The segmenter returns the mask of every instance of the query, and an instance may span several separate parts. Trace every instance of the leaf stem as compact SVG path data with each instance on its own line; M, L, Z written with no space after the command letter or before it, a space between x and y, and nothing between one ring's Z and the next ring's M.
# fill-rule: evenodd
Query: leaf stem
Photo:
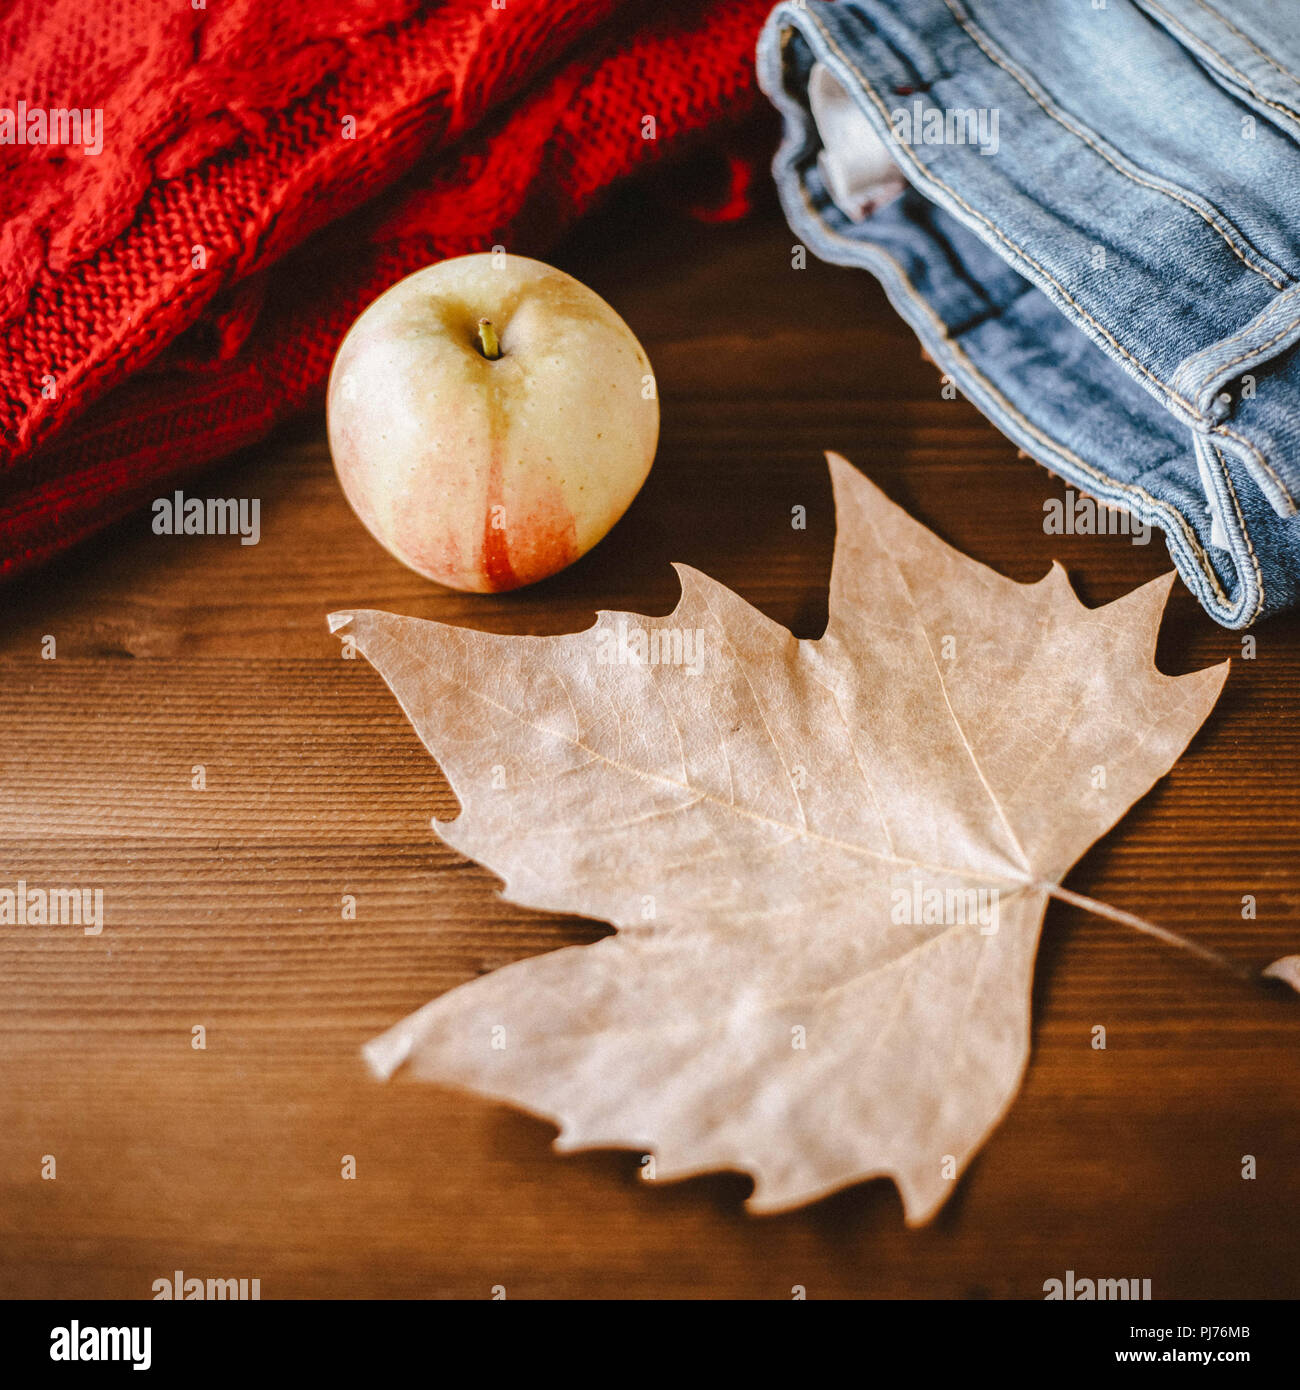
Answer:
M1077 893L1054 883L1043 883L1042 887L1053 897L1089 912L1131 927L1173 946L1189 952L1247 982L1257 982L1257 974L1241 966L1215 950L1188 939L1138 916Z

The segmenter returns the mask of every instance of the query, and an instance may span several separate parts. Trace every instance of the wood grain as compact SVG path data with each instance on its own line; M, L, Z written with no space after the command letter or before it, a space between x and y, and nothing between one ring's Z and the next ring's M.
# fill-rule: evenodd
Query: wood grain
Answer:
M455 814L452 796L379 679L363 661L344 662L323 618L334 607L373 606L506 632L564 632L588 625L598 607L666 613L677 599L670 559L702 568L805 637L824 626L834 517L821 450L837 448L946 539L1018 580L1034 580L1059 556L1087 603L1107 601L1169 566L1161 541L1043 535L1042 502L1063 486L1024 459L965 402L941 400L938 377L867 275L816 264L792 268L792 237L770 206L748 224L704 230L670 220L629 194L553 256L618 307L648 348L663 394L663 445L649 484L612 537L570 571L521 594L484 598L443 593L389 559L351 515L334 481L317 416L190 486L194 495L261 498L262 542L154 536L143 514L0 597L0 881L103 887L106 929L0 927L0 1295L145 1297L170 1272L261 1278L264 1297L347 1296L570 1297L816 1297L1038 1297L1051 1276L1150 1277L1156 1298L1300 1294L1300 1006L1284 990L1246 987L1114 925L1053 904L1048 913L1035 993L1035 1050L1021 1098L931 1228L907 1232L891 1185L866 1183L798 1213L753 1219L741 1209L748 1180L725 1174L659 1187L639 1181L637 1154L551 1155L550 1126L476 1099L405 1081L376 1085L358 1060L361 1042L444 989L521 956L599 937L599 925L504 905L492 876L433 841L428 818ZM1300 623L1283 618L1258 629L1255 659L1237 661L1220 706L1176 769L1069 877L1071 887L1155 919L1255 967L1300 948L1300 862L1295 854ZM1179 586L1159 646L1161 668L1175 674L1242 653L1241 638L1215 626ZM1257 898L1257 920L1241 919L1242 895ZM42 1156L56 1156L57 1179L41 1179Z

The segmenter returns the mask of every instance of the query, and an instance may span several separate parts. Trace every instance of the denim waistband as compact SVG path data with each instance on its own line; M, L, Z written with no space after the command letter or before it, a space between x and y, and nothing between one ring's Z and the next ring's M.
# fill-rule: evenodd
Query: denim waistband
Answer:
M1228 627L1242 627L1300 601L1300 83L1300 31L1265 0L1236 0L1230 19L1203 0L1107 0L1104 10L1076 0L841 0L778 4L759 41L759 78L786 123L774 175L795 232L823 259L871 269L942 370L1020 447L1081 489L1163 530L1174 562L1210 615ZM903 195L858 222L836 205L823 180L821 138L807 98L814 63L831 72L909 180ZM953 113L986 113L982 126L944 123ZM950 136L979 128L983 143Z

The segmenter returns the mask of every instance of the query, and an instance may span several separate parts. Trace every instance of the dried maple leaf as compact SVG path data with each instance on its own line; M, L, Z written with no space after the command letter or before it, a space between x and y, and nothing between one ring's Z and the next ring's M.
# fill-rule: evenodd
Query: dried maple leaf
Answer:
M1046 902L1068 869L1176 761L1220 694L1227 664L1171 679L1153 666L1155 640L1172 574L1094 611L1081 606L1059 564L1035 585L1014 583L940 542L843 460L830 455L838 523L826 635L800 641L722 585L682 565L679 605L664 619L602 612L591 630L558 638L493 635L370 611L331 616L386 679L460 800L462 815L434 827L447 843L500 875L509 902L612 922L618 933L597 943L523 960L448 992L367 1046L369 1062L385 1076L407 1061L417 1075L501 1098L558 1123L558 1150L611 1146L653 1152L659 1179L732 1168L753 1175L752 1211L785 1210L872 1175L896 1179L910 1223L928 1220L1013 1099L1028 1058L1031 975Z

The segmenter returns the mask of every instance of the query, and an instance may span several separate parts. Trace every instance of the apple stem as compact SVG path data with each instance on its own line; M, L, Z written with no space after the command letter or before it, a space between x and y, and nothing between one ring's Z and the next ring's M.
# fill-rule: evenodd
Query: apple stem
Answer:
M490 320L486 318L479 318L475 344L480 354L490 361L496 360L501 357L501 352L499 340L496 330Z

